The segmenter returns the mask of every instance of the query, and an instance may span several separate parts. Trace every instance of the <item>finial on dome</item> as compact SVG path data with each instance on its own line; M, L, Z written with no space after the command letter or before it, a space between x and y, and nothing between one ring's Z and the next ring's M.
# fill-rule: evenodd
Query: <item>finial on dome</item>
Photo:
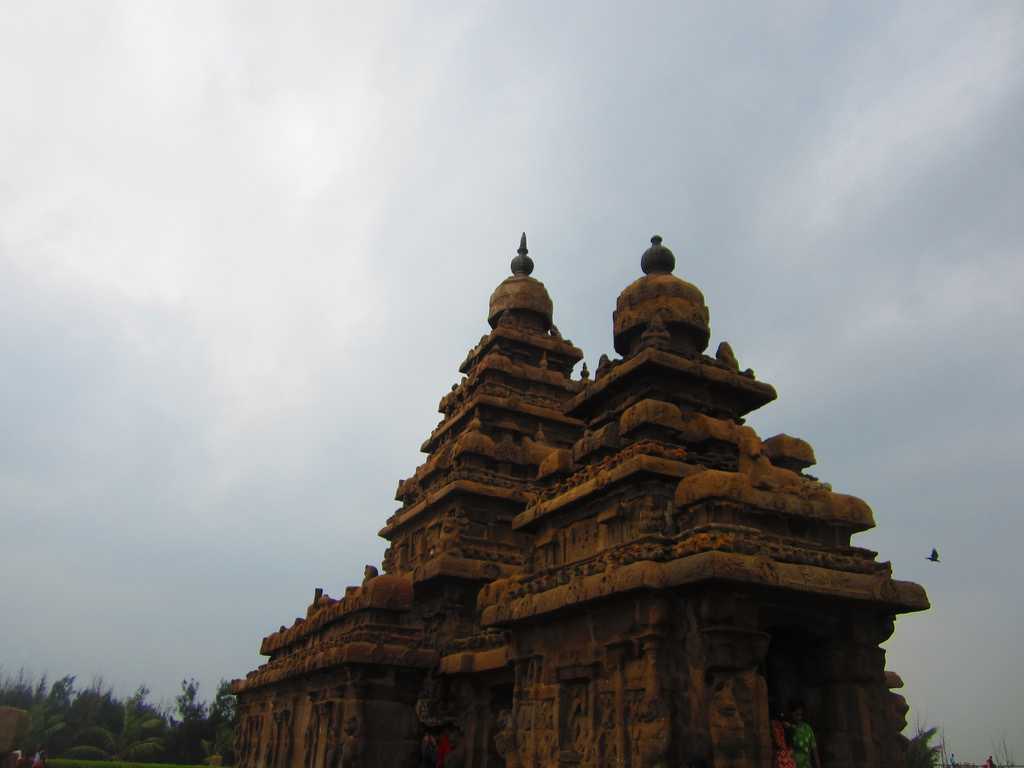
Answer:
M511 271L514 276L529 276L532 272L534 268L533 260L528 255L526 233L523 231L517 253L518 255L511 260Z
M671 250L662 244L662 237L654 234L651 238L651 246L642 254L641 265L642 271L646 274L670 274L675 268L675 257Z

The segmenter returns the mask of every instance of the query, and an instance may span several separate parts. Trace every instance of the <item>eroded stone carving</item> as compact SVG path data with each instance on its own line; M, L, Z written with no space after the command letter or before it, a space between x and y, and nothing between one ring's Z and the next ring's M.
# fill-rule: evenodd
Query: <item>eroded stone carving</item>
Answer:
M363 759L364 745L360 735L360 724L358 718L351 717L345 722L344 736L342 741L340 767L345 768L363 768Z

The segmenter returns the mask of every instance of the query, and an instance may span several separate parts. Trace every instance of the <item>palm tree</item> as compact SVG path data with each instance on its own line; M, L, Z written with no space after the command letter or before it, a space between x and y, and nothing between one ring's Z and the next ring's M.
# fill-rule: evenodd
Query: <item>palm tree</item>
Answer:
M80 747L90 747L103 753L107 759L130 761L152 760L160 756L164 749L164 742L161 734L165 725L164 720L144 701L149 691L142 685L135 693L124 702L121 728L117 733L98 725L87 728L78 734L76 750Z
M62 714L52 711L48 698L40 693L29 710L30 720L29 734L28 739L33 748L38 745L44 746L50 743L51 738L66 727ZM39 686L40 692L45 688L45 677Z
M934 768L939 765L941 745L933 745L929 742L936 736L938 728L934 727L926 729L918 725L916 734L910 739L907 751L907 758L906 762L907 768Z

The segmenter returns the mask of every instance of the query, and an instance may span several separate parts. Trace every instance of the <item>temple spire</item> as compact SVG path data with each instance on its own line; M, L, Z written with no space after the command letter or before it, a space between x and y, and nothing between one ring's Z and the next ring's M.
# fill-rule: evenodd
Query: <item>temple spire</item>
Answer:
M642 271L646 274L671 274L675 266L675 258L671 250L662 244L663 238L659 235L653 235L651 239L651 247L646 250L642 256L641 263Z
M528 255L526 232L522 232L520 243L517 253L518 255L512 259L511 266L511 271L514 276L528 276L532 273L534 266L533 260Z

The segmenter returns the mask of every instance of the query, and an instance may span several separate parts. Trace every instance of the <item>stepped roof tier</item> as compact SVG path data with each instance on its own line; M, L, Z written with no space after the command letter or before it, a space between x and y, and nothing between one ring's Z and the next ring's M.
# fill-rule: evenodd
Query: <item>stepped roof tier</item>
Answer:
M810 443L784 433L762 440L743 418L777 397L774 389L740 366L728 342L709 357L710 317L702 291L674 275L676 257L657 235L641 258L642 276L621 291L613 313L614 360L602 355L593 380L571 376L583 353L558 333L547 288L535 279L524 233L508 277L492 292L487 319L490 329L469 352L459 369L463 376L440 401L441 421L421 446L428 458L395 491L400 505L379 533L389 542L381 574L368 565L363 583L336 600L318 590L304 617L265 638L260 649L270 660L234 685L240 704L239 761L241 766L413 766L424 734L449 736L464 764L479 767L708 765L745 768L772 763L769 704L802 699L828 766L903 766L906 703L897 693L900 677L885 668L881 643L891 634L895 616L929 607L922 587L893 579L891 566L852 542L852 536L875 526L870 506L806 473L816 462Z
M533 270L524 232L516 257L512 261L512 276L504 280L491 295L488 320L492 328L468 354L460 369L465 375L438 404L444 418L421 448L430 455L411 477L400 482L395 498L403 503L379 534L392 542L384 558L385 571L410 575L415 582L442 577L485 581L518 571L529 552L529 539L511 529L511 519L527 506L540 465L556 450L570 446L582 430L582 422L564 414L564 405L582 386L569 375L583 353L562 337L552 323L552 303L543 284L530 276Z

